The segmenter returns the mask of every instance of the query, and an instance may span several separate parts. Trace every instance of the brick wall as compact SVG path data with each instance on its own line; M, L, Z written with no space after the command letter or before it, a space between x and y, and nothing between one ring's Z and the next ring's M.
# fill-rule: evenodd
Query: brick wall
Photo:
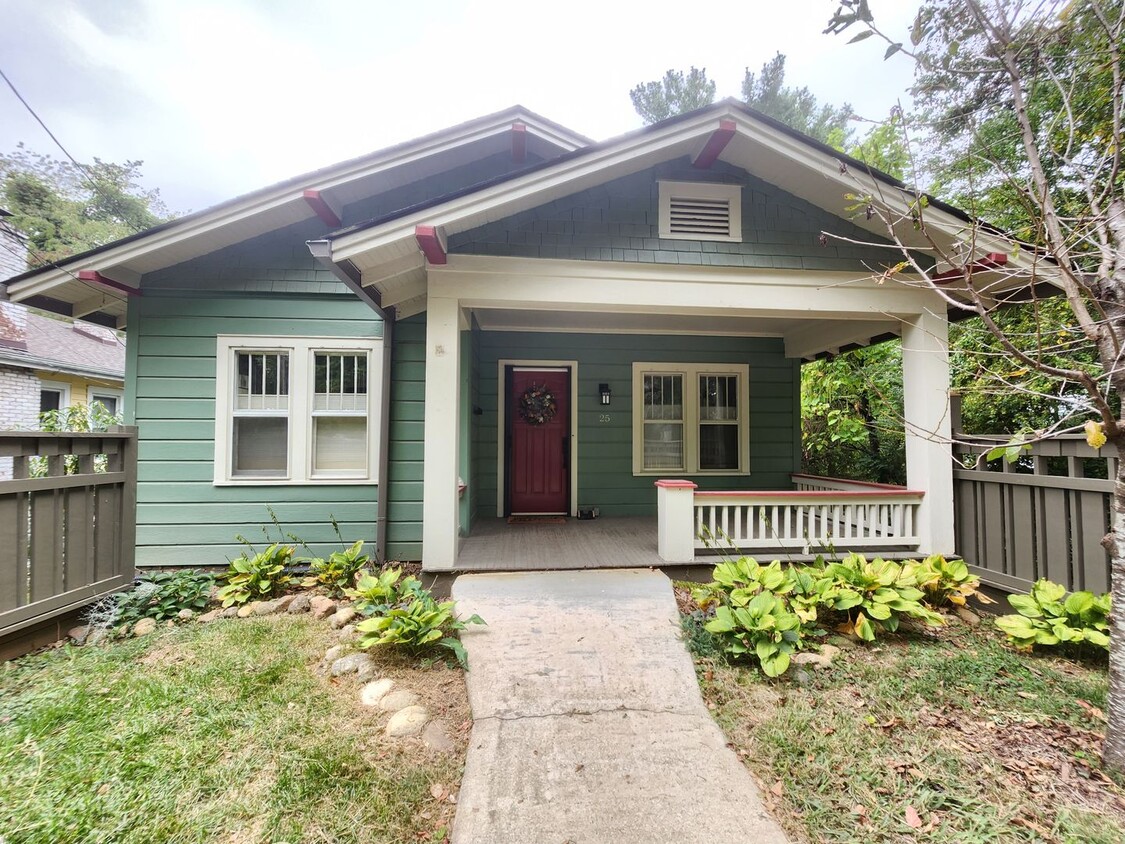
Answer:
M40 397L40 389L39 380L31 371L0 365L0 397L4 397L0 404L0 430L25 430L37 428ZM12 462L10 457L0 457L0 480L11 478Z

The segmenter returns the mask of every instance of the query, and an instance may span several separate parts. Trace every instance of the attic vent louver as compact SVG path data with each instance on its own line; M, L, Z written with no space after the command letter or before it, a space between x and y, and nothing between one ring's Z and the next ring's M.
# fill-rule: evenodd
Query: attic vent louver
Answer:
M741 241L740 187L736 185L660 181L659 185L660 207L659 236L665 238L716 241Z

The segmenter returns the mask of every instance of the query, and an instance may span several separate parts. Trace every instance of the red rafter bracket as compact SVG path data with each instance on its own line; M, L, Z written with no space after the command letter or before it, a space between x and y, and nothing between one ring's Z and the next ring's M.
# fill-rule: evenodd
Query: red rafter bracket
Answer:
M932 276L930 280L935 283L945 283L964 279L967 274L1003 267L1008 263L1008 256L1004 253L990 253L983 258L963 267L945 271Z
M703 148L693 162L693 166L699 169L708 169L716 162L736 132L736 125L733 120L725 119L720 121L718 129L712 133Z
M341 224L341 220L339 216L331 206L322 196L319 190L308 189L303 192L303 199L323 222L334 228L338 228Z
M417 242L428 263L434 265L445 265L447 261L444 240L434 226L417 225L415 233Z
M86 282L109 288L125 294L129 296L141 296L143 292L139 289L107 277L97 271L81 270L77 274L80 281Z
M521 164L526 160L527 137L527 126L521 122L514 122L511 128L512 136L512 158L514 163Z

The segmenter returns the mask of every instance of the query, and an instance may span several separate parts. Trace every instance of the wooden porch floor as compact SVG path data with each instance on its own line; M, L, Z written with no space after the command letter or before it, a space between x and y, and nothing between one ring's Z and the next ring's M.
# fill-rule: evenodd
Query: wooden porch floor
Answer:
M562 569L659 567L666 564L660 560L657 549L657 517L603 517L595 520L568 518L564 524L533 523L509 524L506 519L485 519L474 522L471 535L463 539L456 566L459 571L508 571Z

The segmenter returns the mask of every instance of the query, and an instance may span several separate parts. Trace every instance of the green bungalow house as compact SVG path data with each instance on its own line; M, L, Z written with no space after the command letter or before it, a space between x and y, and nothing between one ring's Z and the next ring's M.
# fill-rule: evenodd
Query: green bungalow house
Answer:
M126 420L138 427L137 565L213 565L238 552L237 533L253 538L271 506L284 526L320 552L335 542L329 519L336 518L345 537L371 540L386 559L421 560L427 571L687 563L713 543L798 558L825 546L899 554L954 551L946 297L910 281L881 283L883 269L900 261L879 218L849 214L847 194L877 193L897 204L921 255L934 244L967 262L1006 260L958 210L934 202L926 211L929 245L909 225L909 198L899 183L734 101L725 101L598 144L519 107L284 182L7 281L10 299L127 330ZM903 337L908 488L887 487L800 475L799 369L802 361L893 336Z

